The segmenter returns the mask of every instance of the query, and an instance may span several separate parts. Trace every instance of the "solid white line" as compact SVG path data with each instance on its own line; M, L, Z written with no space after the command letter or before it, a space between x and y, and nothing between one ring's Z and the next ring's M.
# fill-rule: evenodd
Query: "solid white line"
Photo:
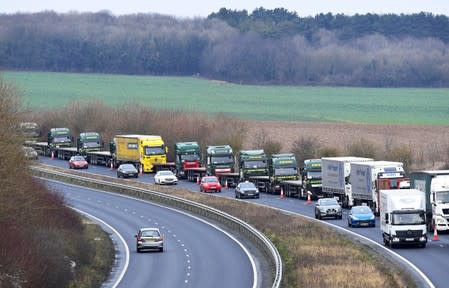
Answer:
M363 239L381 248L391 254L392 254L411 267L415 272L419 274L429 287L435 288L434 284L430 280L420 269L411 262L402 256L373 240L362 235L356 233L352 231L331 223L324 221L318 220L312 217L308 216L295 212L274 207L263 204L258 203L254 203L254 204L263 206L278 210L280 211L298 215L306 218L315 222L323 224L342 230L347 233L352 234L352 235Z
M113 285L111 287L116 288L122 280L128 268L130 255L129 254L129 248L121 234L110 225L104 221L82 210L72 207L68 206L72 209L78 212L78 213L86 215L89 218L93 219L93 220L101 223L106 226L114 232L118 237L125 247L125 264L117 279Z

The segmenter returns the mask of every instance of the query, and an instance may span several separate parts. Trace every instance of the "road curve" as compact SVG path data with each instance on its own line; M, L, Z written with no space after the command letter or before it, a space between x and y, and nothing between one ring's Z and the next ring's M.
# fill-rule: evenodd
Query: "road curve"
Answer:
M449 234L439 235L439 241L432 241L433 234L429 233L428 236L429 241L426 248L405 247L405 248L392 249L388 248L391 253L385 254L396 254L405 259L415 266L418 270L430 280L430 287L446 287L447 283L447 259L449 259ZM298 199L288 198L280 199L278 195L273 195L262 193L260 199L254 199L242 200L261 204L314 218L314 205L305 205L306 202ZM348 230L372 240L379 244L383 244L379 224L374 228L351 228L347 227L347 211L344 209L343 220L324 220L327 222ZM92 165L85 172L115 177L116 172L105 167ZM41 157L39 161L42 163L62 167L67 167L67 161L57 160L52 160L49 158ZM198 185L194 183L184 181L180 181L178 185L179 187L193 191L199 191ZM136 180L149 183L154 183L153 174L145 174ZM220 196L225 197L234 198L234 189L222 189Z
M171 287L175 288L186 287L224 287L257 287L254 264L248 252L242 249L242 245L217 227L206 223L202 220L177 211L156 205L149 202L105 192L74 186L52 181L46 181L48 185L62 192L68 205L88 213L104 221L120 233L130 248L130 253L128 269L117 287ZM134 236L140 227L158 227L164 235L164 252L137 253L135 249L135 240ZM117 257L123 257L125 252L121 251Z

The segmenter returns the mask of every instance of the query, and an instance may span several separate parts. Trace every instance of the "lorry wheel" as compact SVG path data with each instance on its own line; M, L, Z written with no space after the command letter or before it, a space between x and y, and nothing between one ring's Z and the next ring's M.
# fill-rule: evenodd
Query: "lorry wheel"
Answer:
M389 245L391 248L395 248L396 247L395 243L394 245L392 239L389 239Z

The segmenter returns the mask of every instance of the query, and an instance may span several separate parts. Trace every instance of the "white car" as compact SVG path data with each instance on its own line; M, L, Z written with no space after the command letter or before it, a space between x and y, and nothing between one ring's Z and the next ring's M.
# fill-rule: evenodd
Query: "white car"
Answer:
M176 185L178 182L178 178L174 175L172 171L167 170L163 170L156 173L154 177L155 184L163 185L164 184L169 184Z

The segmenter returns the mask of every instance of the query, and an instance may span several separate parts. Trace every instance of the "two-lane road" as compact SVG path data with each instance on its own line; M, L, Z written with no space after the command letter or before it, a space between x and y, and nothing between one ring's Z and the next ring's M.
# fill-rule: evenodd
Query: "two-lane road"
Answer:
M439 241L432 241L433 234L428 232L428 243L426 248L407 247L395 249L387 249L406 259L419 269L436 287L446 287L448 278L447 273L449 254L449 234L439 235ZM306 201L290 198L280 199L279 195L274 195L262 193L259 199L253 199L243 200L265 205L306 216L314 218L314 205L306 205ZM379 244L383 245L379 224L374 228L353 228L347 227L347 211L345 210L342 220L323 220L325 221L368 238ZM116 173L115 170L111 170L106 167L93 165L85 172L115 177ZM51 160L42 156L39 161L46 164L62 167L67 167L67 161L55 160ZM199 192L199 188L197 184L185 181L180 181L178 186L191 191L195 191ZM150 183L154 183L154 174L145 174L136 180ZM224 197L234 198L234 189L222 189L222 193L214 194Z
M123 236L129 248L129 266L120 283L119 287L171 287L175 288L186 287L222 288L233 287L256 287L255 265L247 250L230 235L216 227L192 216L147 202L114 194L73 186L47 180L48 185L61 191L69 205L88 213L102 220L111 226ZM158 227L164 235L164 252L151 252L137 253L135 249L135 240L134 236L140 227ZM122 252L118 257L124 257Z

